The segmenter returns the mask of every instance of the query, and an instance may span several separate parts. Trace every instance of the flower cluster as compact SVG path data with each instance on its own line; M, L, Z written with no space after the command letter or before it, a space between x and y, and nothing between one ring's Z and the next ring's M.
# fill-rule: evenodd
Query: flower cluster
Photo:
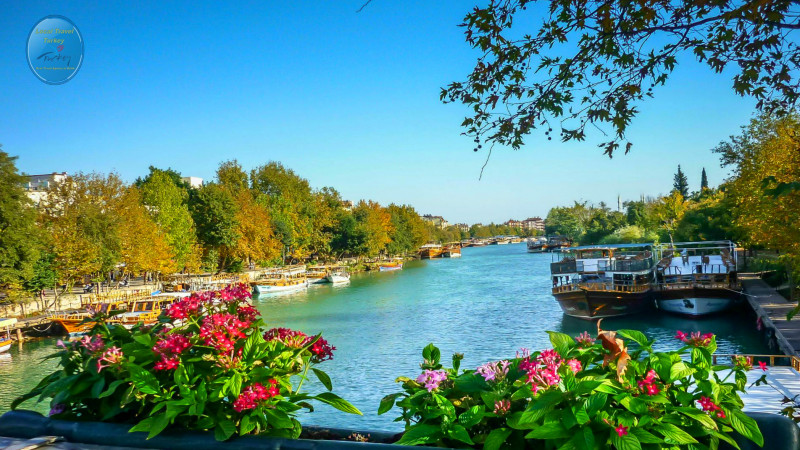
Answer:
M99 373L103 368L107 367L116 366L122 363L124 359L124 356L120 348L113 346L103 352L97 362L97 372Z
M205 345L219 349L222 352L228 352L233 350L236 340L247 337L242 330L246 330L251 324L250 322L241 320L238 316L228 313L216 313L204 317L200 329L199 336L203 341Z
M233 409L237 412L254 409L260 405L264 401L279 395L279 391L276 379L270 379L268 383L269 387L265 386L260 383L255 383L243 389L241 394L233 403Z
M268 341L278 341L291 348L301 348L306 346L314 340L315 336L309 336L302 332L285 328L273 328L264 333L264 339ZM320 336L308 349L312 354L311 362L318 363L327 360L333 359L333 352L337 348L330 345L325 339Z
M709 333L702 334L700 331L693 332L689 335L681 331L677 331L675 338L683 342L684 344L695 347L705 347L711 344L715 334Z
M160 361L156 362L154 368L156 370L175 370L180 364L180 355L186 350L191 347L190 335L172 334L156 342L153 351L161 357Z
M726 417L725 413L723 412L721 408L717 405L708 397L702 396L698 402L704 411L721 419Z
M426 370L421 374L420 374L416 380L419 383L424 384L425 388L430 392L434 390L439 388L440 384L447 379L447 372L443 370Z
M88 335L82 337L79 342L79 345L84 348L90 353L98 353L103 351L105 347L105 343L100 335L88 336Z
M590 347L594 344L596 339L591 336L585 331L575 338L575 340L579 347L585 348L586 347Z
M519 368L527 373L527 383L531 384L531 389L534 394L541 389L557 385L561 380L558 370L562 362L561 356L553 349L543 350L533 361L530 356L524 359L520 362Z
M502 361L485 363L477 368L476 372L482 376L487 381L499 381L505 377L508 372L509 362L506 360L500 360Z
M503 400L496 401L494 407L493 413L499 415L497 416L502 416L507 414L510 410L511 406L511 402L507 399L501 399Z
M737 368L743 370L748 371L752 369L752 357L738 356L738 355L733 357L733 365Z
M638 386L642 393L651 396L658 394L660 391L660 389L656 382L656 380L658 377L657 373L651 369L647 373L644 379L637 381Z
M200 294L196 293L188 297L170 305L165 312L165 315L171 319L176 320L180 320L188 318L190 316L194 316L198 314L202 305Z

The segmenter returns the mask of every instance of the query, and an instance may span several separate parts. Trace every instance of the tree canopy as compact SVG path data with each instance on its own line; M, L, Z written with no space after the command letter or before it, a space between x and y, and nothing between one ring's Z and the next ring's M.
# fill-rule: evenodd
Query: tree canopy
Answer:
M800 28L800 5L794 0L762 1L713 1L684 0L675 2L635 0L619 1L589 1L555 0L548 2L535 2L531 0L490 0L486 6L475 7L463 20L467 44L481 53L474 68L465 81L455 82L442 89L441 100L465 104L473 112L462 121L467 135L474 138L477 152L482 143L507 145L519 150L527 134L542 128L547 136L557 133L562 141L587 139L587 128L598 128L606 138L598 144L609 157L622 145L626 154L633 144L626 138L626 131L644 99L654 96L657 87L665 84L681 58L694 58L715 73L732 73L732 89L738 95L755 97L759 110L781 114L792 110L798 99L798 70L800 54L792 32ZM537 29L529 24L543 15L544 19Z

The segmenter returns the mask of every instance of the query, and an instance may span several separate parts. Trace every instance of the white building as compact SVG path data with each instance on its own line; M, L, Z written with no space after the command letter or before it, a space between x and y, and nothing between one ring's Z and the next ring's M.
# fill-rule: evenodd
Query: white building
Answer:
M180 178L192 188L199 188L203 186L203 178L188 176L190 177L184 177Z
M48 189L55 184L67 179L67 172L57 173L55 172L50 174L30 175L27 176L28 180L23 185L29 198L37 205L46 197Z

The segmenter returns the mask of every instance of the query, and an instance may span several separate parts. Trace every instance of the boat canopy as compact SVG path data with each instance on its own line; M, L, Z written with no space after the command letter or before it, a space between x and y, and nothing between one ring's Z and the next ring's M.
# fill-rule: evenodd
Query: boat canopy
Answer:
M5 327L9 327L14 325L18 322L16 318L0 318L0 327L5 328Z

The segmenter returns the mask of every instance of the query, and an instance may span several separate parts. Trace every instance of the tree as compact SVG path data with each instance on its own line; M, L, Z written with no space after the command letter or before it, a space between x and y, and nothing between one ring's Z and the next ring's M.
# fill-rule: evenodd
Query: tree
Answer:
M249 189L249 180L248 176L236 159L231 160L220 163L216 173L217 180L219 184L227 188L233 192L237 193L241 191Z
M363 244L358 250L358 254L363 256L374 257L385 251L386 247L391 241L391 234L393 231L391 216L387 210L379 205L377 202L361 200L353 209L353 215L357 224L357 229L364 237Z
M660 225L660 229L668 236L670 243L674 243L674 234L687 209L687 203L679 191L674 190L669 196L659 198L654 205L654 214Z
M673 191L677 192L684 198L689 197L688 180L682 170L679 164L678 168L673 180Z
M738 95L755 97L758 108L768 112L783 113L792 109L798 98L798 73L800 53L792 32L800 27L797 21L798 3L790 0L764 2L755 0L704 2L693 0L662 2L635 0L623 2L554 0L550 2L534 2L530 0L490 0L488 5L474 8L463 20L467 44L481 53L473 70L464 82L454 82L442 90L441 97L445 102L461 102L474 112L462 122L467 134L475 139L477 152L483 143L507 145L519 150L526 135L541 127L549 139L556 128L562 141L587 139L586 127L598 127L609 137L598 145L610 156L623 144L626 154L633 144L624 136L642 101L653 96L656 86L665 84L681 57L693 57L718 73L733 73L733 89ZM543 16L544 20L537 30L524 29L525 25Z
M213 250L219 257L217 270L225 270L230 262L230 252L224 252L224 248L231 248L235 246L240 236L237 231L239 225L236 219L237 207L235 200L231 192L218 184L214 183L209 183L193 191L189 204L193 219L197 227L198 240L204 245L206 254Z
M14 299L22 291L24 282L31 279L35 276L34 266L40 257L39 231L35 224L35 212L23 188L23 183L28 179L18 173L15 162L17 158L10 156L2 150L0 145L0 290Z
M145 272L166 274L175 272L179 267L184 268L184 262L178 263L165 235L142 204L140 190L134 186L130 186L124 192L119 204L120 208L114 212L120 219L118 232L120 241L120 257L119 261L123 266L123 273L135 275Z
M134 182L135 187L141 187L145 183L149 181L155 174L163 175L170 179L174 185L185 190L191 189L189 183L185 182L182 177L180 172L178 172L170 168L164 169L160 169L153 166L149 166L149 174L144 178L138 177Z
M142 201L158 226L164 231L166 242L175 260L175 269L179 271L187 270L191 271L199 269L199 258L202 251L198 245L195 225L188 207L188 201L189 195L186 189L176 184L173 176L167 171L158 170L151 167L151 172L145 180L138 184Z
M266 262L276 259L281 253L281 243L275 235L272 227L267 225L271 223L271 218L267 207L255 201L252 194L249 190L241 190L235 196L237 210L235 214L235 223L234 232L238 237L232 247L225 246L225 252L229 253L232 258L248 262Z
M700 182L701 189L701 193L707 189L709 188L707 176L705 168L702 169L701 178L701 184Z

